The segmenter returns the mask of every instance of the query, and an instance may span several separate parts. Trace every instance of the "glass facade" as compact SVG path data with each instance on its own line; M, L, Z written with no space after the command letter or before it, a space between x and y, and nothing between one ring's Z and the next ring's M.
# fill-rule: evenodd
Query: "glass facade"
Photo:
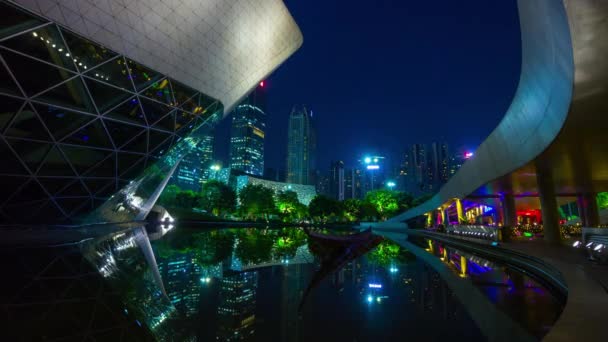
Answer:
M138 185L148 184L148 189L155 189L162 177L159 171L166 172L198 143L198 139L183 139L195 129L206 129L222 115L223 107L220 102L149 68L44 19L35 16L5 2L0 2L0 159L0 220L6 222L46 222L63 221L78 217L98 207L111 195L122 189L146 170L147 179L138 178Z
M287 182L298 184L314 184L313 180L314 164L314 153L316 146L316 141L312 121L312 112L310 112L303 106L297 106L293 108L289 118L288 129L287 166Z
M246 103L236 107L233 113L231 132L231 138L230 167L253 175L262 176L264 171L264 147L266 116L263 110L256 106Z
M212 172L211 168L213 161L213 148L214 138L213 134L205 134L200 137L200 141L193 150L185 156L174 173L172 183L184 190L200 191L202 182L208 180Z

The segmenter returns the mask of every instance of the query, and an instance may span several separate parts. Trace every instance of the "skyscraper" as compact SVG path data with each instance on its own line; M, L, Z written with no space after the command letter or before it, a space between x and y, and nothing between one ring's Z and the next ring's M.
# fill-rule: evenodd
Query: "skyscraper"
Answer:
M214 137L212 133L211 134L200 135L200 141L192 151L183 158L174 174L172 183L184 190L200 191L201 182L209 178L210 167L213 160L213 145Z
M345 177L344 162L342 161L331 162L329 177L329 190L332 197L337 200L342 201L345 199Z
M312 113L307 110L305 106L294 106L289 118L288 129L287 173L287 182L299 184L313 184L312 174L314 169L314 154L316 142L314 129L312 119Z
M430 147L425 144L414 144L408 147L403 155L400 168L398 181L400 189L415 195L420 195L426 193L432 193L438 190L444 184L448 181L451 175L449 151L447 143L441 143L433 142Z
M437 191L441 186L447 182L450 176L449 169L449 160L448 147L447 143L441 143L433 142L431 145L430 154L427 160L429 163L428 175L429 175L428 183L429 189L432 192Z
M361 184L361 169L349 169L345 171L345 192L344 199L362 199Z
M262 81L255 90L240 104L236 106L232 113L232 123L231 132L230 167L253 175L262 176L264 172L264 144L266 125L265 100L264 84Z

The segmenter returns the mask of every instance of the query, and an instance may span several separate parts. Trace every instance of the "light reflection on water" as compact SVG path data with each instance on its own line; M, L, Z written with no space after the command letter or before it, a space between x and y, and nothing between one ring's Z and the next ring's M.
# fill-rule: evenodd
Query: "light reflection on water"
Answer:
M346 244L312 238L299 228L268 229L248 228L208 230L197 230L180 227L151 243L166 295L159 290L149 266L134 254L140 253L125 239L114 243L111 256L115 265L110 281L125 292L126 304L158 339L283 341L288 340L353 340L432 339L453 338L484 341L483 335L468 314L462 300L457 298L435 270L395 243L377 238L373 242ZM486 260L470 256L467 279L498 307L512 316L534 336L542 337L562 309L542 287L525 276ZM107 254L98 257L100 263L109 258ZM454 261L454 272L460 272ZM324 229L324 233L337 233Z

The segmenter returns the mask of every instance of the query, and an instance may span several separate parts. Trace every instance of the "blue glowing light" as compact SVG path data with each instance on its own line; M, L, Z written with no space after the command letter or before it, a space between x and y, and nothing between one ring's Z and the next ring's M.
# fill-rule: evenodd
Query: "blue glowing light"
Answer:
M370 164L371 163L371 159L370 157L366 157L364 160L364 161L366 164Z
M374 302L373 301L373 296L369 295L367 298L368 303Z
M368 284L369 288L382 288L382 285L380 284L370 283Z
M368 165L367 168L367 170L376 170L380 168L379 165Z

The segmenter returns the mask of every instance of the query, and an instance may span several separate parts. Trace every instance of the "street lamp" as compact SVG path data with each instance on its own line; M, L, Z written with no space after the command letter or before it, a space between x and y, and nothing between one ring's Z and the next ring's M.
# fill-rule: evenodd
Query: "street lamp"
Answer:
M370 164L372 159L369 157L365 157L364 160L365 164Z
M388 188L392 190L396 185L396 183L392 181L388 181L387 184L387 186L390 187Z

